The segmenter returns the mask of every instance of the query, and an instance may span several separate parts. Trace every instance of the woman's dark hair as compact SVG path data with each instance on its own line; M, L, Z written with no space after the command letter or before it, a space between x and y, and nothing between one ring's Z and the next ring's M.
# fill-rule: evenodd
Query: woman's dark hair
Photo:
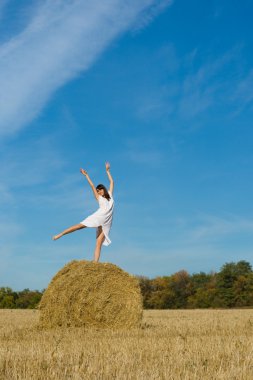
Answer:
M103 188L104 192L104 197L109 201L111 198L106 187L102 184L100 184L96 186L97 191L98 190L102 190Z

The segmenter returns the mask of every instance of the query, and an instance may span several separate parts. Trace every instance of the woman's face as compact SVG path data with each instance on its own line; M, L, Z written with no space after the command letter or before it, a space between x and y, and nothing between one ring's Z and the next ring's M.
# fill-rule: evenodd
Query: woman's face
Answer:
M99 195L104 196L104 189L97 189L98 196Z

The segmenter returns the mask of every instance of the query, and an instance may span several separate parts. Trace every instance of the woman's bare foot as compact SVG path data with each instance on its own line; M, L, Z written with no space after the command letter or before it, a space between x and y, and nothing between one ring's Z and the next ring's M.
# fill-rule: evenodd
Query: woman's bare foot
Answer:
M59 234L54 236L53 235L52 240L56 240L62 237L64 235L61 234Z

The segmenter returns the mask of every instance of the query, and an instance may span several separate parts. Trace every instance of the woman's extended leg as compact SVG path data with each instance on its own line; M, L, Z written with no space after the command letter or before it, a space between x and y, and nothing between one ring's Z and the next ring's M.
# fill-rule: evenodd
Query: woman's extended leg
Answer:
M77 224L77 225L72 226L69 228L60 233L60 234L53 236L53 240L56 240L67 234L71 233L80 229L82 229L86 227L87 226L85 226L81 224Z
M99 262L101 249L103 243L105 239L105 236L103 232L101 227L99 227L97 231L96 241L96 245L94 253L94 262Z

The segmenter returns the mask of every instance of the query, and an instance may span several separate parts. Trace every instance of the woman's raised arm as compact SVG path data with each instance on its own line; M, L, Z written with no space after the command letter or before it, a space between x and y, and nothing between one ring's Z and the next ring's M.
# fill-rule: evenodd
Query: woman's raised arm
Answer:
M109 190L111 194L113 194L114 186L114 182L110 172L110 163L108 162L107 161L105 165L106 167L106 171L110 182L110 186Z
M93 183L89 177L88 173L84 169L80 169L80 171L86 178L91 187L93 192L96 199L98 200L98 196L99 196L95 187Z

